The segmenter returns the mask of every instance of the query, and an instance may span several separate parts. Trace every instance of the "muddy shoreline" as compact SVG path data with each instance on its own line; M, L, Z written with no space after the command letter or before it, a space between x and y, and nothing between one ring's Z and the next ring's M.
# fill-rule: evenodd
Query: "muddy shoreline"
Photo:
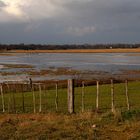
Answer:
M118 73L112 73L104 71L84 71L76 70L69 68L59 67L61 68L55 68L55 67L47 69L36 70L33 66L29 65L21 65L23 64L17 65L10 65L6 64L2 69L4 70L2 71L0 71L0 79L7 77L7 82L9 76L9 82L11 76L11 80L13 76L13 81L17 79L19 79L19 81L25 81L31 78L35 81L40 81L38 82L47 81L54 81L71 79L82 80L91 80L108 81L111 79L122 81L126 80L140 80L140 70L122 70ZM23 69L22 71L18 72L19 71L11 72L5 71L8 69L14 69Z
M38 53L31 55L33 54L15 53L10 53L14 55L10 57L8 56L1 56L0 69L0 80L3 81L25 81L31 78L35 81L43 81L52 80L50 81L63 80L72 79L97 80L104 81L112 79L119 80L126 80L124 79L133 80L140 80L140 66L139 59L140 53L136 53L116 54L113 55L107 52L105 52L109 54L97 54L93 55L87 54L68 54L66 53L61 55L61 53L59 54L51 53L53 54L48 54L45 52L43 52L47 54L38 54ZM110 51L113 50L122 50L122 49L107 49ZM74 50L62 50L65 51L76 51ZM130 49L131 51L133 50L137 50L138 52L138 49ZM124 50L130 51L127 49L123 49L124 52ZM46 50L49 51L54 51L52 50ZM102 49L99 51L103 51ZM94 50L92 51L96 51L98 50ZM35 53L36 49L34 52ZM89 51L91 50L86 50Z

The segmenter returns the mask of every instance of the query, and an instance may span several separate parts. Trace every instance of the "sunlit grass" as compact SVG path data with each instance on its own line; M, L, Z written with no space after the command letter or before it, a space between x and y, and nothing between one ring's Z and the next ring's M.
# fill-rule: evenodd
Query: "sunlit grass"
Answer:
M14 105L13 94L15 97L15 104L16 112L18 113L22 113L23 111L23 93L6 93L8 94L4 94L5 108L6 112L11 112L11 114L14 110ZM99 104L99 109L102 113L108 110L111 110L111 91L110 84L105 84L107 85L100 85ZM55 105L55 89L50 89L52 90L42 90L42 112L55 112L56 110ZM140 82L130 82L128 85L128 91L131 109L139 109L140 107ZM115 103L115 107L120 109L121 110L127 110L126 100L125 91L125 85L126 84L123 83L119 84L114 84ZM96 86L85 86L85 98L84 96L85 111L94 111L96 108ZM67 113L67 89L65 88L63 89L58 89L58 109L57 111L60 112ZM33 111L33 96L32 92L24 92L24 100L25 112L28 113L32 113ZM82 103L81 102L81 91L82 91L81 87L76 87L75 90L75 111L77 112L81 112ZM39 91L35 91L36 103L36 110L38 113L39 109ZM0 98L0 110L2 113L2 101Z

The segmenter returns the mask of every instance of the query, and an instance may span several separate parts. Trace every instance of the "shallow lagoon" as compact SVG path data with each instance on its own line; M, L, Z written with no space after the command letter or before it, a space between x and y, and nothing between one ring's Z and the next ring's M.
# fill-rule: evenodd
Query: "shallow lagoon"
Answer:
M0 71L5 71L9 72L16 71L23 71L23 68L16 69L12 68L8 69L3 69L2 63L3 64L24 64L31 65L35 67L34 69L39 70L53 68L57 68L62 67L79 70L82 71L93 71L91 72L98 71L102 71L107 72L111 74L114 74L121 73L121 71L128 70L140 70L140 53L26 53L28 54L22 53L17 53L19 54L9 55L1 55L0 58Z

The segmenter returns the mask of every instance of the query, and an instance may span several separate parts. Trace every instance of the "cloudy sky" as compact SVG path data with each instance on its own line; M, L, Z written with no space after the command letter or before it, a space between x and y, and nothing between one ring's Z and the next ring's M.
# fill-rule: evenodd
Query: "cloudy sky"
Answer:
M0 43L31 43L54 44L63 44L68 43L72 44L77 43L113 43L136 43L140 42L140 0L0 0Z

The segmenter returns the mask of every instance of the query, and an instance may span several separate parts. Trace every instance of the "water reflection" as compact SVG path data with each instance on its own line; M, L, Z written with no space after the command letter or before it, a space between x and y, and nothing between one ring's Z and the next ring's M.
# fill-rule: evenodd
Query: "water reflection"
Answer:
M10 56L0 56L0 71L13 72L11 71L17 72L27 70L25 69L13 69L15 68L7 69L1 69L3 68L2 64L24 64L36 66L35 67L36 70L47 69L54 67L55 68L64 67L78 70L83 71L103 71L108 72L111 74L115 74L122 71L123 70L140 70L140 53L38 53L30 54L20 53L22 54L18 54Z

